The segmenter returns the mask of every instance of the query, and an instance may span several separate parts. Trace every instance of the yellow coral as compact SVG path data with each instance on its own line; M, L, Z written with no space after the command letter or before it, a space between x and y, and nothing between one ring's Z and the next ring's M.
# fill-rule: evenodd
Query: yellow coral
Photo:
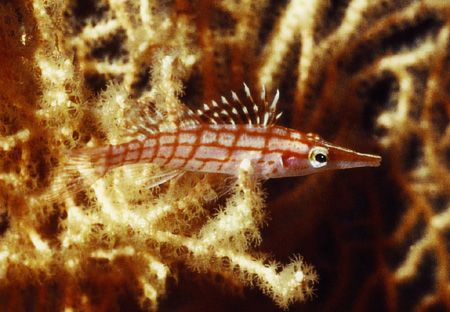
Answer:
M23 0L0 3L0 242L1 306L26 310L35 305L47 310L139 310L172 309L184 303L199 309L220 303L226 306L227 299L201 294L218 292L219 285L210 289L197 280L192 287L189 277L210 275L222 277L229 295L241 285L256 285L282 308L311 295L317 278L315 271L298 256L288 260L290 254L301 253L308 263L313 263L322 279L315 299L301 307L317 309L367 310L375 301L380 310L424 310L450 307L448 232L450 227L450 174L449 79L450 5L443 1L325 1L253 1L156 1L140 0L67 1ZM357 146L358 150L379 149L385 160L381 168L268 182L262 188L268 191L268 203L244 165L232 194L223 202L214 201L217 177L191 174L151 191L146 186L155 170L150 166L129 166L116 170L77 195L50 203L44 199L58 187L66 149L125 141L129 113L151 103L175 122L179 105L197 106L244 82L282 91L282 109L288 112L282 122L290 127L319 133L333 142ZM249 292L243 308L264 308L258 295ZM284 267L272 259L286 259ZM181 280L176 288L172 282L175 277ZM264 221L268 224L264 232L259 232ZM176 301L174 293L186 294ZM264 218L268 209L272 220ZM192 302L183 301L191 295Z

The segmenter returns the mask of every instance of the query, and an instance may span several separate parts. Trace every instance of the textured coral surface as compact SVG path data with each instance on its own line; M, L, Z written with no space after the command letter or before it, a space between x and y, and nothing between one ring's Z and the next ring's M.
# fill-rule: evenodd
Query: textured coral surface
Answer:
M441 0L314 0L230 0L216 1L158 0L46 1L8 0L0 4L0 306L9 311L150 311L212 311L251 310L274 311L287 307L294 311L450 311L450 2ZM149 105L166 114L168 122L175 122L180 104L196 108L232 90L240 90L244 80L257 92L263 84L272 95L278 87L281 92L282 125L323 136L327 140L365 152L383 155L382 167L319 174L314 176L272 180L256 186L249 170L242 169L232 191L224 198L214 199L224 177L191 173L153 190L147 187L156 168L149 166L128 166L115 170L80 193L67 196L54 195L64 183L64 154L71 149L126 141L131 113Z

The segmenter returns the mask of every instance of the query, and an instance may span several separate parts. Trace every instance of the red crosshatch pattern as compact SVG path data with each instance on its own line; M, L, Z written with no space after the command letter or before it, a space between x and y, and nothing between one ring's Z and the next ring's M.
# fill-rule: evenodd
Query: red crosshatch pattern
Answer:
M145 138L103 148L101 153L92 158L93 164L99 167L97 172L106 172L113 168L128 164L141 163L154 163L169 169L177 169L189 171L235 174L238 167L242 160L249 159L253 161L256 167L256 172L265 175L276 172L276 159L288 155L304 156L308 149L305 143L300 142L304 137L300 132L276 126L268 127L258 127L246 125L209 125L200 125L149 134ZM305 146L302 154L298 148L299 144Z
M248 87L244 83L245 101L241 101L233 91L231 104L226 98L222 97L222 106L213 101L211 105L204 104L203 109L195 112L183 107L179 127L160 127L164 122L161 114L148 115L144 114L132 124L133 135L139 135L131 141L126 143L95 148L88 148L71 151L67 169L68 174L76 177L75 171L85 169L87 175L93 173L94 178L101 177L111 169L129 164L144 163L152 163L161 167L163 172L153 185L157 185L175 176L187 171L237 175L239 167L243 161L250 161L255 177L261 179L304 175L325 170L350 168L379 165L381 157L373 155L360 153L328 143L315 134L305 134L296 130L274 125L282 113L277 113L276 105L279 99L279 92L277 91L271 103L266 100L266 93L263 87L260 97L261 104L255 103ZM74 190L80 189L75 185Z

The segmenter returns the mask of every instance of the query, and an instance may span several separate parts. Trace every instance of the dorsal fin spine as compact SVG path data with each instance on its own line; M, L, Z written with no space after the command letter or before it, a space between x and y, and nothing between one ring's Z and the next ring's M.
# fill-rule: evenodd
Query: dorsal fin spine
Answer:
M277 104L279 99L280 93L279 95L279 91L277 88L276 94L272 102L271 106L271 110L275 111L276 109Z
M222 124L246 124L252 127L256 125L263 126L270 126L276 122L280 117L282 113L277 113L277 106L280 96L279 90L277 90L275 95L271 102L266 100L267 93L264 85L259 95L260 104L254 101L249 87L244 82L245 101L241 101L238 95L233 91L231 91L232 102L224 96L220 96L220 103L213 100L208 104L204 103L201 108L195 110L185 107L179 111L179 121L176 126L186 126L197 125L201 123ZM135 127L133 125L133 129L145 129L145 132L154 132L161 128L159 125L164 123L165 118L163 114L153 108L147 108L153 114L147 114L145 126Z
M264 115L263 125L266 126L268 125L269 117L270 116L268 112L267 111Z
M251 94L249 87L245 84L247 83L243 83L244 87L244 91L245 91L247 97L253 102L254 102L252 97Z
M241 103L239 98L235 92L233 91L231 91L232 96L233 100L239 103Z

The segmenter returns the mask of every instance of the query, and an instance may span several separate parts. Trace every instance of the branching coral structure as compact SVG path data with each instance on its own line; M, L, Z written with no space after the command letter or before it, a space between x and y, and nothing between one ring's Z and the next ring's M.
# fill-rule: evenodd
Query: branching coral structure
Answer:
M431 311L450 310L450 129L449 125L450 5L446 1L428 0L266 1L242 0L154 1L142 0L62 1L4 1L0 5L0 303L9 310L84 311L212 310L229 311L238 303L242 309L272 311L284 308L318 311ZM269 93L281 89L282 124L291 128L318 133L331 142L383 154L383 167L258 183L252 177L252 167L242 163L237 181L226 196L218 199L224 177L190 173L155 188L148 188L158 169L151 164L119 167L95 182L83 176L80 193L57 193L67 182L63 171L68 150L127 142L132 113L150 106L165 114L168 123L176 123L181 104L195 109L233 89L240 89L243 81L257 89L264 85Z

